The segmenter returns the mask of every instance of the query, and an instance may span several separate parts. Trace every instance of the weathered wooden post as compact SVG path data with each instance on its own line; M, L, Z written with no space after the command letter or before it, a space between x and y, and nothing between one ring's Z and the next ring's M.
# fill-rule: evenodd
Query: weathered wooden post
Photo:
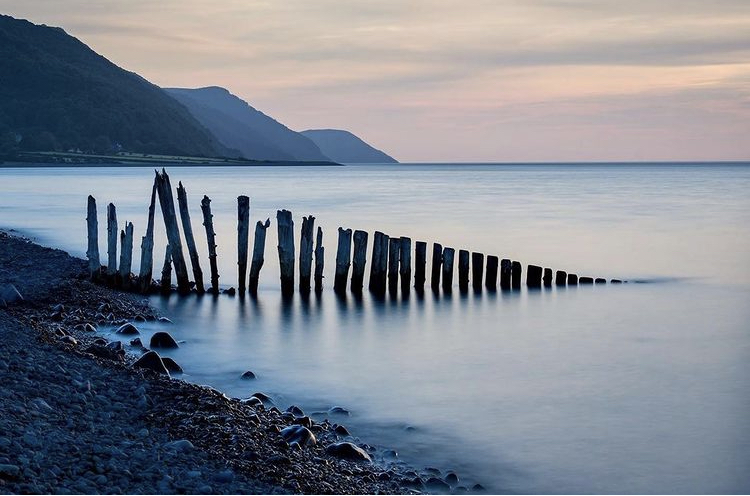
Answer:
M338 227L338 241L334 284L334 291L340 294L345 294L347 282L351 261L351 252L352 230Z
M455 258L455 249L448 247L443 248L442 277L442 282L443 292L449 295L452 291L454 256Z
M215 237L215 233L213 225L213 216L211 212L210 202L212 201L205 194L201 202L201 208L203 216L203 224L206 231L209 259L210 264L212 293L218 296L219 292L219 278L217 266L217 257Z
M187 268L182 249L182 245L174 204L174 199L168 174L163 168L161 175L157 173L157 191L162 212L167 235L170 247L171 256L174 266L177 279L178 293L187 295L190 291L190 284L187 272Z
M299 271L300 274L299 287L300 292L307 295L311 289L312 261L313 253L313 237L315 216L310 215L306 217L303 216L300 238Z
M94 197L89 194L87 202L87 223L88 243L87 254L90 277L93 280L97 280L99 277L101 266L98 241L98 221L97 216L96 201Z
M589 284L593 284L594 281L592 277L584 276L583 276L579 278L579 284L584 284L588 285Z
M109 203L107 207L107 228L108 250L107 275L110 279L114 279L117 272L117 252L118 230L115 204Z
M389 294L393 297L397 296L398 288L399 265L400 253L400 239L395 237L389 239L388 260L388 282Z
M386 286L386 279L388 258L389 236L377 230L374 234L371 268L370 273L369 290L377 296L381 297L385 294Z
M569 273L567 277L567 285L570 286L574 286L578 285L578 277L577 275L573 273Z
M325 251L322 242L323 233L321 227L318 227L316 236L315 259L314 280L315 278L315 289L316 293L322 292L323 286L324 255Z
M500 286L502 290L506 291L511 289L512 275L512 265L511 260L507 259L502 259L500 265Z
M561 270L557 270L556 272L555 283L556 286L566 286L567 276L567 275L566 271Z
M417 292L423 292L426 278L426 259L427 243L422 241L417 241L415 244L415 284L414 286Z
M476 252L472 252L471 256L472 274L472 284L474 292L481 292L483 284L484 260L484 254Z
M485 286L487 290L493 292L497 290L497 286L499 259L497 256L489 255L487 257L487 266L485 282Z
M602 278L596 278L595 280L595 284L606 284L606 279Z
M431 274L431 286L433 291L437 293L440 288L440 279L442 263L443 249L442 245L438 243L433 243L432 257Z
M205 290L202 271L192 228L188 205L187 193L180 180L177 187L178 204L181 221L195 280L196 290L198 294L204 294Z
M353 259L351 285L350 288L353 293L358 294L362 293L364 282L364 277L366 262L366 253L368 237L368 232L360 230L355 230L353 234Z
M409 295L411 283L411 239L408 237L400 237L399 256L399 274L401 282L401 291L403 298Z
M459 250L458 265L458 273L459 289L462 294L468 292L469 281L470 261L470 255L468 250Z
M148 293L151 288L151 282L153 274L153 258L154 236L154 227L155 205L157 190L156 179L152 186L152 190L148 212L148 216L146 234L142 237L140 266L138 282L140 292L144 294Z
M280 266L280 275L282 295L286 297L294 295L294 266L295 262L294 253L295 249L294 244L294 225L291 212L285 209L277 211L278 250Z
M165 257L163 266L162 270L160 283L161 293L167 295L171 292L171 265L172 265L170 244L167 244L165 251Z
M527 268L527 276L526 281L527 287L532 288L540 288L541 286L542 273L543 271L542 267L530 264L529 264Z
M256 295L259 282L259 275L264 262L264 252L265 248L266 232L270 224L270 219L267 219L264 223L260 221L257 222L254 237L254 242L251 266L250 271L248 287L248 292L252 295Z
M547 288L551 287L552 283L553 276L553 272L551 268L545 268L544 270L543 283L544 287L548 287Z
M119 270L119 274L122 284L125 288L129 288L130 277L132 266L133 236L133 232L134 228L132 222L126 222L125 226L125 230L121 231L121 249Z
M238 293L241 295L245 293L247 272L247 268L249 236L249 232L250 200L248 196L242 195L237 197L238 205L238 261Z
M512 289L517 290L521 288L522 268L521 263L517 261L513 261L511 268L512 274L511 283Z

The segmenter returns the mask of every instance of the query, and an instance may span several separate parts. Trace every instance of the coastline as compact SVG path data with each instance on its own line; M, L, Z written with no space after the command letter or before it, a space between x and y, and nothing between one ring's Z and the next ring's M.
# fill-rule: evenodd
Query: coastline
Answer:
M86 324L117 324L158 317L143 297L98 286L86 279L86 262L59 250L47 248L0 230L0 286L13 283L24 299L0 308L0 372L5 386L0 392L0 403L7 414L0 422L0 492L25 493L304 493L331 494L448 492L451 488L439 478L422 477L414 471L345 459L352 453L332 452L330 445L353 440L339 427L333 414L318 423L300 412L296 415L253 399L232 399L213 389L131 366L139 352L125 340L122 346L105 342L97 333L85 330ZM316 439L316 444L287 442L279 431L291 426L306 426Z

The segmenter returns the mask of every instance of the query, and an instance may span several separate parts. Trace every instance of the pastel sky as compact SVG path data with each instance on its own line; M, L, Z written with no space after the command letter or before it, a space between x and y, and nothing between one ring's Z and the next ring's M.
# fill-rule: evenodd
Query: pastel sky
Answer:
M60 26L117 64L138 73L160 86L222 86L296 130L327 127L348 129L402 161L750 160L750 0L301 0L0 0L0 12L39 23Z

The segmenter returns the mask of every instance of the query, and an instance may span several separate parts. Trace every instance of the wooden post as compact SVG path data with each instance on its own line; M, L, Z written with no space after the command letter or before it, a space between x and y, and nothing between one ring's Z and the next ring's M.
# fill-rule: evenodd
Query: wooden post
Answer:
M555 285L558 286L564 286L566 285L567 275L566 271L558 270L557 272L556 270Z
M101 269L101 265L98 242L98 221L97 216L96 201L94 197L89 194L87 202L87 223L88 245L87 254L90 277L93 280L97 280Z
M414 286L417 292L423 292L426 278L426 259L427 243L422 241L417 241L415 244L415 284Z
M551 268L545 268L544 270L543 283L544 287L548 288L551 287L552 283L553 276L553 272Z
M162 173L157 175L157 190L169 244L171 256L174 265L177 281L178 291L181 295L190 293L190 284L187 272L187 268L182 249L182 245L174 204L174 199L168 174L162 168Z
M570 286L574 286L578 285L578 277L576 274L570 273L567 276L567 285Z
M109 203L107 207L107 228L108 250L107 275L109 278L113 278L117 272L117 244L118 230L115 204Z
M539 266L529 264L527 268L527 276L526 281L527 287L532 288L541 288L541 282L543 269Z
M294 224L291 211L286 210L277 210L278 250L280 266L280 275L282 295L286 297L293 295L294 291L294 268L295 260L294 253L295 249L294 244Z
M325 250L322 244L322 239L323 235L322 228L318 226L316 237L316 245L314 253L315 255L315 267L314 271L315 289L316 293L322 292L323 285L324 255Z
M386 280L388 257L389 236L377 230L374 234L371 268L370 274L369 289L376 295L381 297L385 294L386 286Z
M470 256L469 251L465 250L459 250L458 265L458 273L459 289L462 294L468 292L469 281L470 261Z
M205 290L202 271L192 228L188 205L187 192L180 181L177 188L178 204L181 221L195 280L196 290L198 294L204 294Z
M246 286L249 234L249 220L250 212L249 197L241 195L237 197L238 205L238 287L238 292L240 295L244 294Z
M512 265L511 260L507 259L502 259L500 265L500 285L502 290L511 290L512 270Z
M497 256L488 255L487 258L487 266L485 280L485 286L487 290L492 292L496 291L497 287L498 272L499 260Z
M352 230L338 227L338 241L334 284L334 291L341 294L345 294L351 260L351 252Z
M453 271L455 252L454 248L446 247L443 249L442 276L442 284L444 294L450 294L452 291Z
M140 292L146 294L151 290L151 282L153 274L153 258L154 236L154 227L155 205L157 190L156 179L152 186L152 190L148 212L148 216L146 234L142 237L140 266L138 283Z
M596 278L595 280L595 284L606 284L606 279L602 278Z
M431 274L431 287L434 292L438 292L440 287L440 279L442 262L443 248L441 244L437 243L433 243L432 259Z
M354 246L353 253L353 260L351 284L350 288L353 293L357 294L361 294L363 289L365 268L366 266L366 253L368 237L368 232L360 230L355 230L353 234L353 242Z
M584 284L588 285L589 284L593 284L594 281L592 277L584 276L583 276L579 278L579 284Z
M203 224L206 231L209 259L210 264L212 293L218 296L219 292L219 278L217 266L217 257L215 237L215 233L212 220L213 216L211 212L210 202L212 201L205 194L201 202L201 208L203 216Z
M167 244L165 252L165 256L164 265L163 265L160 283L161 293L167 295L171 292L171 265L172 265L170 244Z
M517 290L521 288L522 268L521 263L517 261L513 261L511 268L512 275L511 282L512 289Z
M315 216L310 215L306 217L303 216L303 220L301 228L299 262L299 291L304 294L308 294L311 289L312 261L313 253L313 237Z
M121 249L119 271L121 281L124 287L129 287L130 281L130 276L132 268L133 234L133 224L130 222L126 222L124 231L121 231Z
M389 294L393 297L397 296L398 288L398 278L400 246L400 242L399 238L389 238L388 261L388 282Z
M254 237L254 242L251 266L250 271L248 287L248 292L252 295L256 295L259 281L259 275L264 262L264 252L265 248L266 232L270 224L270 219L267 219L264 223L260 221L257 222Z
M407 297L410 291L411 279L411 238L401 236L399 242L400 242L399 249L399 274L401 282L401 292L403 297Z
M484 254L476 252L472 252L472 257L471 261L472 269L472 284L474 292L481 292L483 283L484 259Z

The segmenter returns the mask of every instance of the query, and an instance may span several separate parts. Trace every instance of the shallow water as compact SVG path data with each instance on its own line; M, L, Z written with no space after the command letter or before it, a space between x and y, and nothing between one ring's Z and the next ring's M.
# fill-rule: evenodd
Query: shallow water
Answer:
M294 402L310 412L341 404L353 412L345 424L364 441L395 448L406 462L456 470L465 483L479 482L498 492L589 493L725 493L750 491L750 285L750 165L405 165L309 168L170 168L173 187L181 179L188 190L194 227L203 261L207 260L199 203L204 193L213 199L222 286L236 285L236 195L251 196L251 222L275 216L276 208L292 209L298 233L302 215L312 214L325 231L327 286L332 285L337 226L381 231L590 275L652 282L497 294L410 297L409 301L339 300L328 287L321 297L283 302L278 289L275 224L269 230L259 298L152 298L152 303L176 322L170 332L186 342L172 354L187 371L186 378L242 397L262 389L285 407ZM45 243L85 255L85 203L89 192L99 200L100 250L104 256L104 204L112 200L118 207L118 219L134 221L137 247L144 229L153 171L147 168L41 169L0 169L0 226L25 230ZM260 375L253 384L237 379L248 368ZM158 241L155 266L160 267L164 244ZM165 237L158 219L157 240Z

